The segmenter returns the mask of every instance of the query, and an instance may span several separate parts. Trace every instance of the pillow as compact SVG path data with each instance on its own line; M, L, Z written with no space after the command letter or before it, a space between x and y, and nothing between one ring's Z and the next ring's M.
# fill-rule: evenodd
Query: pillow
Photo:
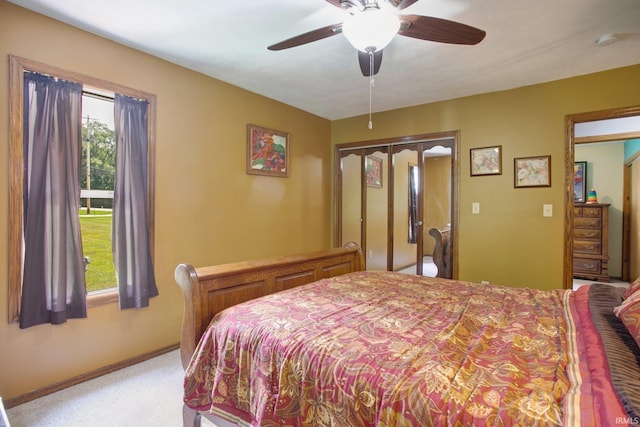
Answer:
M623 299L627 299L628 298L634 293L640 290L640 277L630 284L628 288L624 291L623 295Z
M620 319L640 348L640 292L634 292L630 297L624 300L620 306L614 307L614 314Z

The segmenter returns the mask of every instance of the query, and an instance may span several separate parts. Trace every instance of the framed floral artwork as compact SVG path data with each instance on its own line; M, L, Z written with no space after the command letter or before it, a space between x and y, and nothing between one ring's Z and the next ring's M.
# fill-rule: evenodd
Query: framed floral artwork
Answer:
M490 147L470 148L470 176L496 175L502 175L502 151L501 146L492 146Z
M246 168L248 174L263 175L281 177L288 177L289 171L289 163L290 137L288 133L249 124L247 126L247 149Z
M372 156L367 156L366 161L366 165L365 169L367 186L377 188L382 188L382 159Z
M547 155L545 156L541 156L517 158L514 159L514 188L533 187L551 187L551 156Z
M584 203L587 199L587 181L587 161L580 161L574 163L574 202Z

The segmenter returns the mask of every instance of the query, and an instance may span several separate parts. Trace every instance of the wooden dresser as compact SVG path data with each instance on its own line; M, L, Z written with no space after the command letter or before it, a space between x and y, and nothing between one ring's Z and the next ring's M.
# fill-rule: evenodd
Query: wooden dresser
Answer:
M573 277L609 282L608 269L608 209L611 204L598 204L574 203L573 249Z

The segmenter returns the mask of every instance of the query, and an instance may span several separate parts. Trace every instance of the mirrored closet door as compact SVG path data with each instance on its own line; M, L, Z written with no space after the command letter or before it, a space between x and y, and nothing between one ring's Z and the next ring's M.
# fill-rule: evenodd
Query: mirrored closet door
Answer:
M455 256L456 250L455 244L457 217L458 156L457 147L457 132L406 137L399 141L389 140L337 145L335 150L336 180L335 242L338 246L350 241L360 244L364 250L367 270L386 270L433 276L454 277L456 270ZM441 232L446 233L446 251L440 250L441 265L437 268L434 257L437 245L436 238Z

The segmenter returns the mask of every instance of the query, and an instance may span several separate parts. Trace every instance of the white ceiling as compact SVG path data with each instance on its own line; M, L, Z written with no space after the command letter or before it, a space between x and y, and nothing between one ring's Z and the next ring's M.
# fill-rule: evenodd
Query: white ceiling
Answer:
M309 44L281 51L268 51L267 46L304 32L344 21L344 12L323 0L9 0L16 4L166 60L332 120L369 113L369 81L360 72L356 51L341 34ZM432 16L457 21L485 30L487 37L477 46L448 45L397 36L384 51L380 72L375 77L372 108L374 112L518 87L640 63L640 0L420 0L400 13ZM598 36L615 33L619 41L607 46L597 46L594 42Z

